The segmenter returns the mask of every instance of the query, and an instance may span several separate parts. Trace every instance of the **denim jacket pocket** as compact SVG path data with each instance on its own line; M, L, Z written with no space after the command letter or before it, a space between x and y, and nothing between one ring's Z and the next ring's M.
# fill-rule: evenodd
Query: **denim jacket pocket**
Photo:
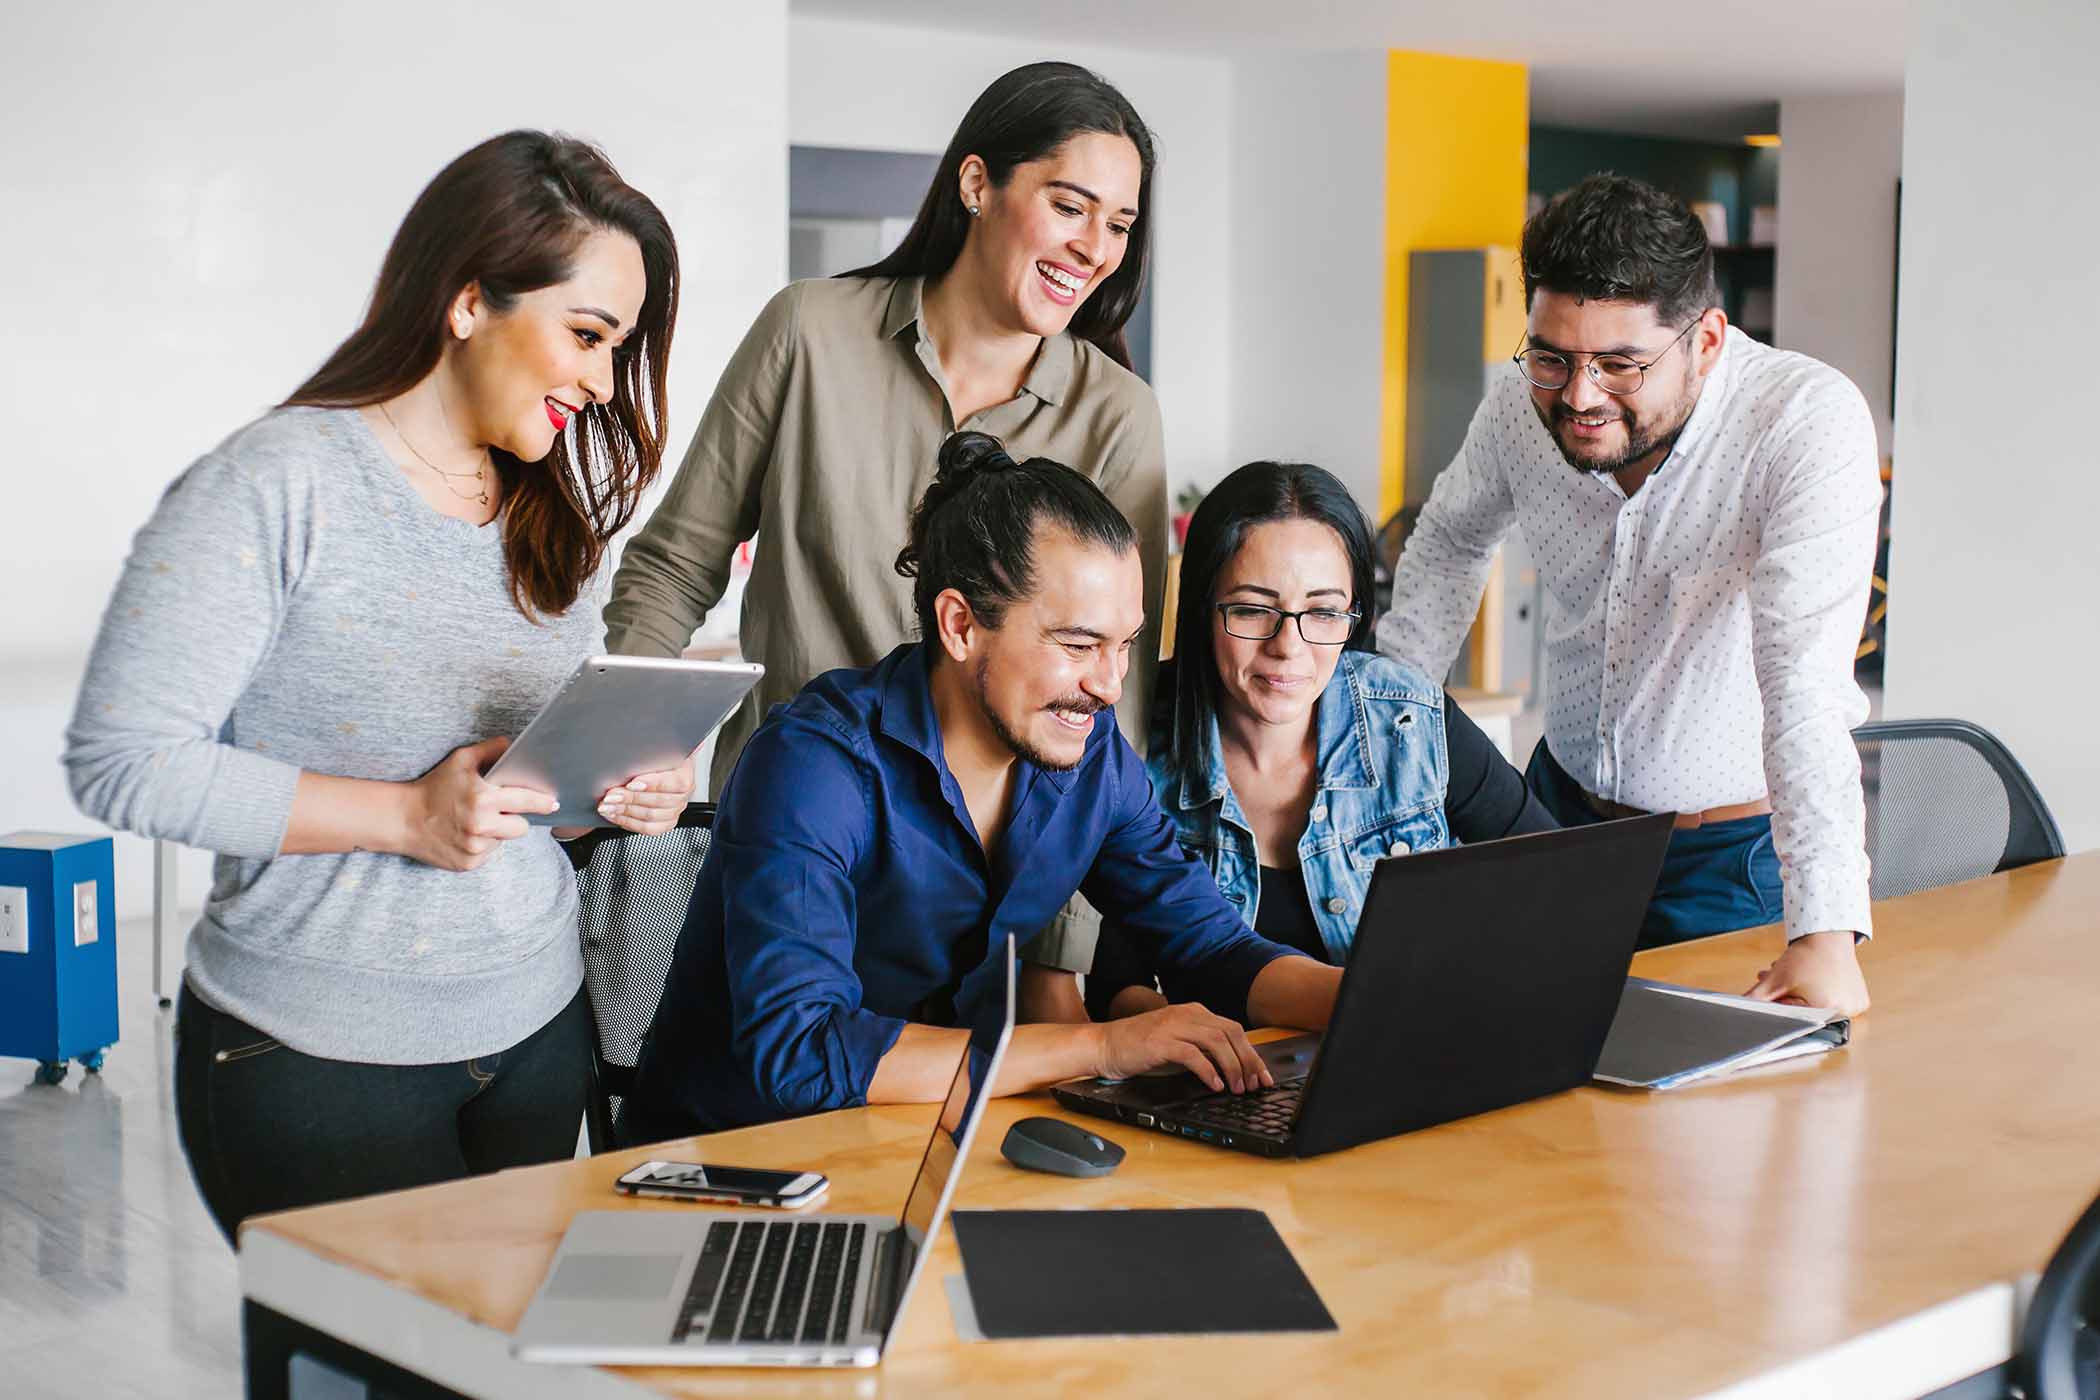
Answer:
M1441 803L1382 822L1368 830L1355 833L1345 845L1349 862L1367 878L1379 860L1409 855L1420 851L1440 849L1450 843Z

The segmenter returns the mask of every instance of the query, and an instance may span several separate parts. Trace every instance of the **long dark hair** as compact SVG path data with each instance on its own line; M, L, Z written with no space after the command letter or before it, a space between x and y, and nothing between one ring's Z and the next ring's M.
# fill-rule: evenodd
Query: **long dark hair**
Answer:
M565 612L602 561L607 543L629 520L662 465L666 411L666 369L678 298L678 260L670 225L653 202L624 182L603 152L578 139L519 129L487 140L447 164L419 195L390 243L363 323L285 401L286 406L359 407L390 399L419 383L438 365L447 339L447 310L462 288L475 283L494 312L507 312L520 295L567 279L578 248L594 230L624 232L640 246L647 286L637 322L615 358L613 398L601 410L579 414L542 463L529 465L508 453L490 449L505 495L503 543L513 602L527 617Z
M1189 524L1182 555L1172 671L1172 763L1183 782L1202 782L1208 734L1215 720L1221 685L1212 637L1212 616L1218 577L1236 554L1251 527L1262 523L1300 519L1322 522L1337 533L1350 564L1352 606L1361 613L1345 645L1348 650L1372 650L1375 549L1371 526L1346 486L1327 470L1308 464L1259 461L1235 469L1204 497Z
M984 161L991 185L1003 189L1016 166L1047 158L1075 136L1088 132L1128 138L1142 161L1137 214L1130 227L1124 256L1116 271L1079 307L1068 328L1072 335L1092 343L1126 369L1132 365L1122 330L1139 299L1147 263L1154 156L1153 137L1128 100L1111 84L1078 64L1044 61L1014 69L994 81L968 109L943 156L908 234L894 251L877 263L839 275L853 277L919 277L936 281L954 265L966 241L971 220L960 198L959 179L962 162L973 153Z
M914 580L914 598L922 639L938 634L933 601L947 588L959 591L983 625L998 629L1009 606L1029 596L1035 585L1034 540L1039 523L1062 529L1081 542L1105 547L1120 555L1136 548L1136 536L1129 523L1094 483L1066 465L1039 456L1016 463L995 437L975 431L951 435L939 450L937 475L911 513L909 542L895 560L896 573Z

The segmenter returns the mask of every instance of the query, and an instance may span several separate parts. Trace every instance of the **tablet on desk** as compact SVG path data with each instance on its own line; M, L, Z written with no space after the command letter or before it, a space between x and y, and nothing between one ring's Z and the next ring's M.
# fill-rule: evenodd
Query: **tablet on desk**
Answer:
M562 805L552 814L527 816L533 825L610 826L595 810L604 793L637 775L676 767L721 724L765 673L760 664L602 655L585 659L487 774L490 782L554 793Z

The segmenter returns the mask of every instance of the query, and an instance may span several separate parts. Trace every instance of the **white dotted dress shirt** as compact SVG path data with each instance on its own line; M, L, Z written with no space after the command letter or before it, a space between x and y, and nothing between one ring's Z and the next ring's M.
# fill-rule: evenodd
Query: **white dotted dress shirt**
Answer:
M1869 712L1852 672L1875 556L1881 491L1874 421L1858 389L1840 373L1806 356L1770 348L1733 329L1671 456L1630 499L1611 476L1571 468L1535 413L1528 386L1512 365L1495 375L1456 459L1438 480L1397 569L1392 608L1378 627L1380 649L1443 676L1474 618L1494 553L1512 525L1520 525L1543 582L1545 737L1555 760L1591 793L1644 810L1694 811L1770 798L1789 938L1836 928L1871 933L1860 766L1850 732Z

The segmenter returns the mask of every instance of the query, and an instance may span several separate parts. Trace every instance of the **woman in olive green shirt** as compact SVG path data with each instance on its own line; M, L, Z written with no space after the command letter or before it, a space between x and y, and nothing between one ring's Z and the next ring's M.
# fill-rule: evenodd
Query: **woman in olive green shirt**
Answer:
M723 593L736 545L760 535L739 623L743 655L766 665L766 677L719 736L712 792L766 711L829 668L870 665L913 635L911 584L893 571L911 505L930 483L941 442L958 429L993 433L1015 457L1044 455L1090 475L1133 524L1143 551L1149 617L1157 618L1165 550L1165 479L1160 417L1152 391L1130 370L1121 330L1137 300L1146 257L1153 141L1134 109L1112 86L1076 65L1038 62L1001 76L973 104L948 148L909 234L888 259L838 278L794 283L771 299L729 363L662 505L626 549L605 614L611 651L676 656ZM1090 924L1077 917L1032 947L1032 957L1082 971L1091 957ZM1133 666L1121 708L1126 733L1140 734L1153 666ZM1136 653L1156 657L1156 640Z

